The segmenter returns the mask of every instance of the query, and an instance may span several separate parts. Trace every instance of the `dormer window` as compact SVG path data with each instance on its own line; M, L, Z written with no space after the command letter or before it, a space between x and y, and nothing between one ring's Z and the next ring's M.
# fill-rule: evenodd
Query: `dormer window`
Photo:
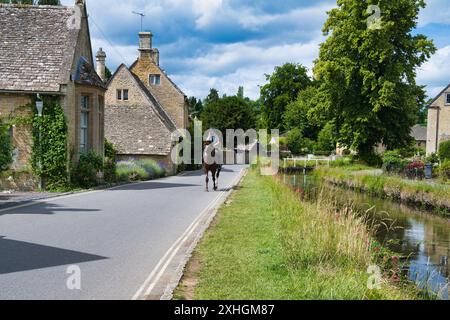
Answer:
M129 99L129 93L128 89L118 89L117 92L117 100L128 101Z
M152 74L150 75L149 76L149 81L150 85L152 85L157 86L161 84L161 76L157 74Z

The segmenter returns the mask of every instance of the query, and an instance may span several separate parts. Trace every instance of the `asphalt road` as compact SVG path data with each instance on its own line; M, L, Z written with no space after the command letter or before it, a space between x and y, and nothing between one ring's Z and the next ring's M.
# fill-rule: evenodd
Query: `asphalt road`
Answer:
M204 178L200 172L132 185L122 186L111 190L99 191L52 199L29 206L0 212L0 299L131 299L143 284L151 272L162 258L202 211L216 200L218 194L226 192L243 168L242 166L225 166L221 178L218 192L204 192ZM75 288L81 283L81 290Z

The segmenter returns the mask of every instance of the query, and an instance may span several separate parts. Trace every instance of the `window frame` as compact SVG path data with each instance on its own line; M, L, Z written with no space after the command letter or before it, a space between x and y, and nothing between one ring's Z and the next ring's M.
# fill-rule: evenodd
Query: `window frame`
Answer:
M450 92L446 92L445 95L445 105L450 106Z
M120 101L121 101L123 97L122 93L122 89L117 89L116 94L116 99Z
M90 139L89 131L90 129L90 96L82 94L80 101L80 117L79 124L80 134L79 149L80 153L85 153L89 151L90 145L89 139Z
M129 90L127 89L122 89L122 100L125 101L129 101Z
M149 81L150 85L155 86L160 86L161 84L161 75L159 74L149 74ZM153 78L154 80L158 79L157 83L156 81L152 81Z

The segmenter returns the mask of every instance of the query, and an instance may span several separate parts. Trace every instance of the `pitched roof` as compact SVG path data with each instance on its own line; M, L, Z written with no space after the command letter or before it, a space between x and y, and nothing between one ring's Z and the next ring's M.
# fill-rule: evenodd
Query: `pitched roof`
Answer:
M431 107L433 103L437 101L441 95L449 89L450 89L450 84L444 88L429 104L428 107Z
M420 125L416 125L412 127L411 132L411 136L417 141L426 141L427 139L427 127L425 127Z
M125 71L146 99L148 103L140 105L109 105L105 106L105 123L106 135L110 141L114 143L119 153L123 155L168 155L171 151L171 138L170 133L176 130L176 126L164 110L158 101L146 88L136 75L134 75L123 63L116 71L109 81L108 86L112 83L122 69Z
M71 28L68 22L75 13L75 7L59 6L36 6L10 5L0 5L0 53L0 90L46 92L60 92L60 85L68 82L70 78L70 73L79 31L77 28Z
M122 63L117 69L116 71L109 80L106 85L108 88L110 84L122 68L126 69L135 81L146 97L152 104L156 113L167 128L172 131L176 131L176 126L174 122L171 118L167 113L158 100L147 88L144 83L140 80L138 76L133 73L126 65Z

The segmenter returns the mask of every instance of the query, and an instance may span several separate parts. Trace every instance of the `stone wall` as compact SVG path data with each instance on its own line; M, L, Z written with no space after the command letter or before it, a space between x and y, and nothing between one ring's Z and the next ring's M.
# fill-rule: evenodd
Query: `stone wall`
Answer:
M31 128L25 125L19 125L11 128L12 137L13 155L14 160L11 166L12 169L17 170L28 167L31 159L33 140ZM25 116L30 115L32 111L25 108L20 108L25 106L31 102L31 96L23 94L0 94L0 118L6 119L18 116Z
M450 105L446 103L446 94L450 92L450 88L440 95L428 110L427 146L427 154L435 153L438 151L438 147L441 142L445 141L450 139Z

